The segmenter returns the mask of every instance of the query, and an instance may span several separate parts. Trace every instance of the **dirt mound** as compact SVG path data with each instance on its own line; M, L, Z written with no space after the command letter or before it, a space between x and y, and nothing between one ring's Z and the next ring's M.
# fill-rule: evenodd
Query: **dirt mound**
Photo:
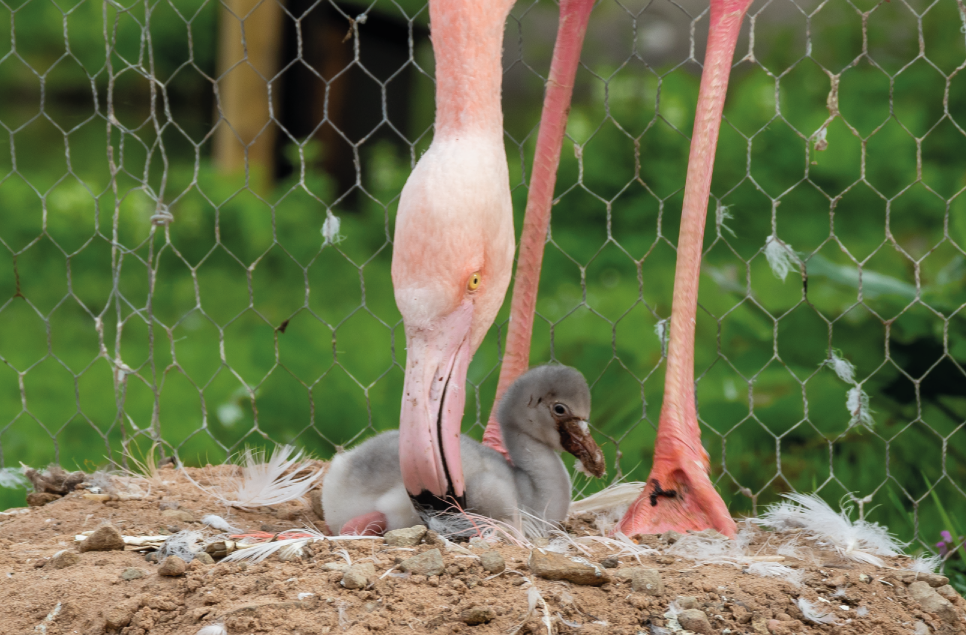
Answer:
M782 550L776 534L756 530L747 549L753 564L697 565L667 544L676 537L641 536L634 546L586 537L600 534L589 517L568 523L569 536L529 545L448 543L431 532L420 538L404 537L390 546L382 539L314 541L298 552L274 553L260 563L239 562L206 564L203 555L172 569L173 576L159 575L160 564L131 549L80 552L76 536L109 524L128 537L167 535L188 529L213 537L219 532L200 523L205 514L216 514L242 530L274 532L319 522L308 501L253 511L227 510L187 481L183 471L169 468L137 483L140 495L123 500L78 490L43 506L4 512L0 517L0 566L4 603L0 633L105 633L144 634L195 633L206 626L223 625L227 633L365 634L370 633L543 633L618 634L693 632L722 633L965 633L964 602L940 576L904 571L908 558L886 558L888 568L878 568L815 549ZM202 485L216 484L235 473L236 467L186 469Z

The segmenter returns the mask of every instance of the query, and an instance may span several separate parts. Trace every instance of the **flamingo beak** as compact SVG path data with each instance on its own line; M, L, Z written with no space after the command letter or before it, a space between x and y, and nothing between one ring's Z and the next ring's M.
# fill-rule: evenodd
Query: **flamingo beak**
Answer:
M603 453L593 438L587 421L579 419L570 419L562 422L558 425L561 445L566 451L576 457L580 463L578 470L600 478L607 472Z
M453 501L465 507L463 474L460 453L461 420L464 412L466 375L471 355L470 332L473 314L473 304L465 301L431 329L421 329L407 335L407 358L403 400L400 417L400 464L405 487L417 505L439 508L442 500L447 508Z

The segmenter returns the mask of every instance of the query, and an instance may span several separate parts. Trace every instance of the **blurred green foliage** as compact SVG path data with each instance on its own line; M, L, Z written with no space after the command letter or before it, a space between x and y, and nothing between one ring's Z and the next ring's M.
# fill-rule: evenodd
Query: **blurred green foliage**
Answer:
M188 464L221 461L245 444L297 441L322 457L373 432L397 426L405 340L389 277L395 203L410 168L410 151L385 142L361 145L363 191L349 200L311 163L263 196L246 189L246 175L217 173L210 163L210 112L200 112L214 67L216 5L193 1L158 2L146 23L143 3L121 12L113 3L82 2L72 8L31 0L0 12L0 32L17 34L17 44L0 40L0 84L11 97L0 107L0 345L0 460L87 466L118 459L125 438L145 452L153 429ZM753 513L786 490L818 490L829 500L874 494L863 510L904 538L932 545L946 523L938 499L961 520L966 482L966 317L966 194L966 52L955 0L940 0L922 19L927 57L918 56L915 19L897 3L879 4L869 21L873 55L861 56L862 28L845 2L832 3L812 20L813 53L806 58L801 28L790 18L759 34L755 60L736 64L713 180L697 328L696 368L700 418L719 489L735 514ZM624 478L646 478L663 389L662 344L654 329L670 312L676 237L698 81L695 64L655 69L632 57L627 64L581 72L563 155L539 298L532 363L554 359L580 368L593 384L595 425L610 460ZM506 306L471 365L465 428L479 436L493 401ZM850 426L846 383L825 365L834 350L850 361L873 410L874 430ZM520 228L535 134L520 145L508 138L517 228ZM176 127L153 128L146 80L128 64L149 67L166 85ZM771 272L763 248L773 232L805 263L782 281ZM539 118L539 102L507 104L507 126L530 129ZM328 210L340 217L343 242L325 245L319 232ZM175 217L167 228L151 225L159 198ZM22 493L0 490L0 505L22 504ZM109 93L122 128L105 125ZM300 140L305 157L325 151L312 140ZM112 180L107 147L122 168ZM298 145L289 145L289 159L299 166Z

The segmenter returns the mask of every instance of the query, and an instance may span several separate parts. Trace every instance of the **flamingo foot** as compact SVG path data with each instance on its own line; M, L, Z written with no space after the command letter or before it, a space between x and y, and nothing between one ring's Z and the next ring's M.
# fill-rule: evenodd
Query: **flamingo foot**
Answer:
M683 533L689 530L697 531L712 528L732 539L736 533L736 524L730 515L725 504L711 482L706 468L697 461L688 461L682 457L677 460L656 460L644 490L631 506L616 529L629 536L640 534L657 534L672 530Z
M339 534L343 535L376 536L380 536L384 534L388 527L388 521L386 516L382 512L375 511L357 516L351 519L344 524Z

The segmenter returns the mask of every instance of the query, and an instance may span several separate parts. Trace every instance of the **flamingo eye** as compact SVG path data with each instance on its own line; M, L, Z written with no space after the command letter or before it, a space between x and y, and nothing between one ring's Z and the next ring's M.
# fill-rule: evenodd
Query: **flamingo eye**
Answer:
M467 284L467 289L470 291L475 291L480 285L481 281L481 277L479 272L474 272L469 278Z
M554 414L558 416L563 416L567 414L567 407L559 403L554 405L552 409Z

